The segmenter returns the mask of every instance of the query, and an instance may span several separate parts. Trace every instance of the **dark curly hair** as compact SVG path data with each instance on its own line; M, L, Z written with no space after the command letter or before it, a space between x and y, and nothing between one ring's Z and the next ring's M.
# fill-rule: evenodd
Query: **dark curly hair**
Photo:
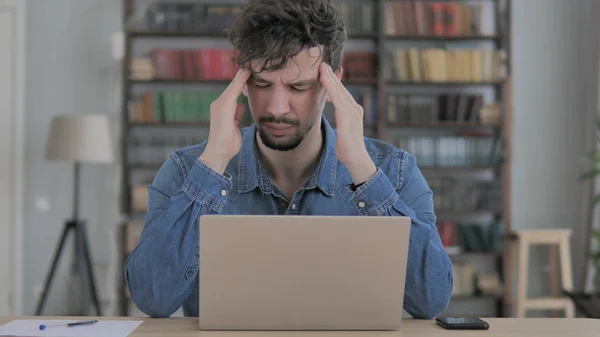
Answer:
M236 51L233 61L241 68L250 69L250 61L258 61L258 68L257 72L278 70L284 68L290 58L296 55L304 48L320 47L324 62L325 61L335 70L339 70L342 64L343 46L344 42L347 38L346 28L342 17L331 0L249 0L229 30L229 39Z

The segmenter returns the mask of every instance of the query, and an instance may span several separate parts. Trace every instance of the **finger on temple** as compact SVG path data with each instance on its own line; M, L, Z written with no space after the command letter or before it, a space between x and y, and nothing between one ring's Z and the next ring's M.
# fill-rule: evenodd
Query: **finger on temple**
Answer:
M237 99L241 93L244 85L247 81L250 76L250 71L248 70L240 69L236 74L232 81L228 86L223 93L223 96L226 96L231 99Z
M344 100L354 101L354 98L341 82L337 76L332 70L330 66L323 62L321 65L321 69L320 76L322 84L326 88L328 95L333 103L336 103L337 100L339 104L343 102L340 101L346 99Z

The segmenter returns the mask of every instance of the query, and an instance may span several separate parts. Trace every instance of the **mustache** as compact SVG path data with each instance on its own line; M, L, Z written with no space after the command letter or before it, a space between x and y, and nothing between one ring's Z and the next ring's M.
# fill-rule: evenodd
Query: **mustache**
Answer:
M291 119L284 117L279 117L279 118L272 116L268 116L270 117L261 117L259 118L259 122L260 124L269 123L275 123L286 124L294 126L299 126L300 122L297 120Z

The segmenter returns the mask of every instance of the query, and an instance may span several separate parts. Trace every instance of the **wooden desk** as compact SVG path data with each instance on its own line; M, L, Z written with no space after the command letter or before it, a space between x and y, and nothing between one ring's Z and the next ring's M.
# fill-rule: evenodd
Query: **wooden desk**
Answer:
M197 327L197 319L191 318L175 318L159 319L137 318L128 317L124 318L98 317L99 320L107 319L138 320L145 321L129 336L133 337L280 337L395 337L430 337L463 336L508 337L514 336L525 337L552 337L557 336L576 337L598 337L600 332L600 320L577 318L572 319L558 318L482 318L490 324L490 330L472 331L457 331L445 330L438 326L431 320L423 320L405 319L403 328L399 331L367 332L284 332L274 331L270 332L206 331L199 331ZM0 317L0 325L16 319L91 319L95 317Z

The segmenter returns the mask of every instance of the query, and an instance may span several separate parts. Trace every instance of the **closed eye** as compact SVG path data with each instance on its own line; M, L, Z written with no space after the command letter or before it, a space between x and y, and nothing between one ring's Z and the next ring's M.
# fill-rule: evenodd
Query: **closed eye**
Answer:
M304 87L300 88L296 87L291 87L292 90L298 92L302 92L307 90L309 88Z
M309 86L290 86L290 89L295 92L303 92L307 90L308 90ZM271 84L269 83L264 84L254 81L254 86L257 88L261 89L265 89L271 86Z

